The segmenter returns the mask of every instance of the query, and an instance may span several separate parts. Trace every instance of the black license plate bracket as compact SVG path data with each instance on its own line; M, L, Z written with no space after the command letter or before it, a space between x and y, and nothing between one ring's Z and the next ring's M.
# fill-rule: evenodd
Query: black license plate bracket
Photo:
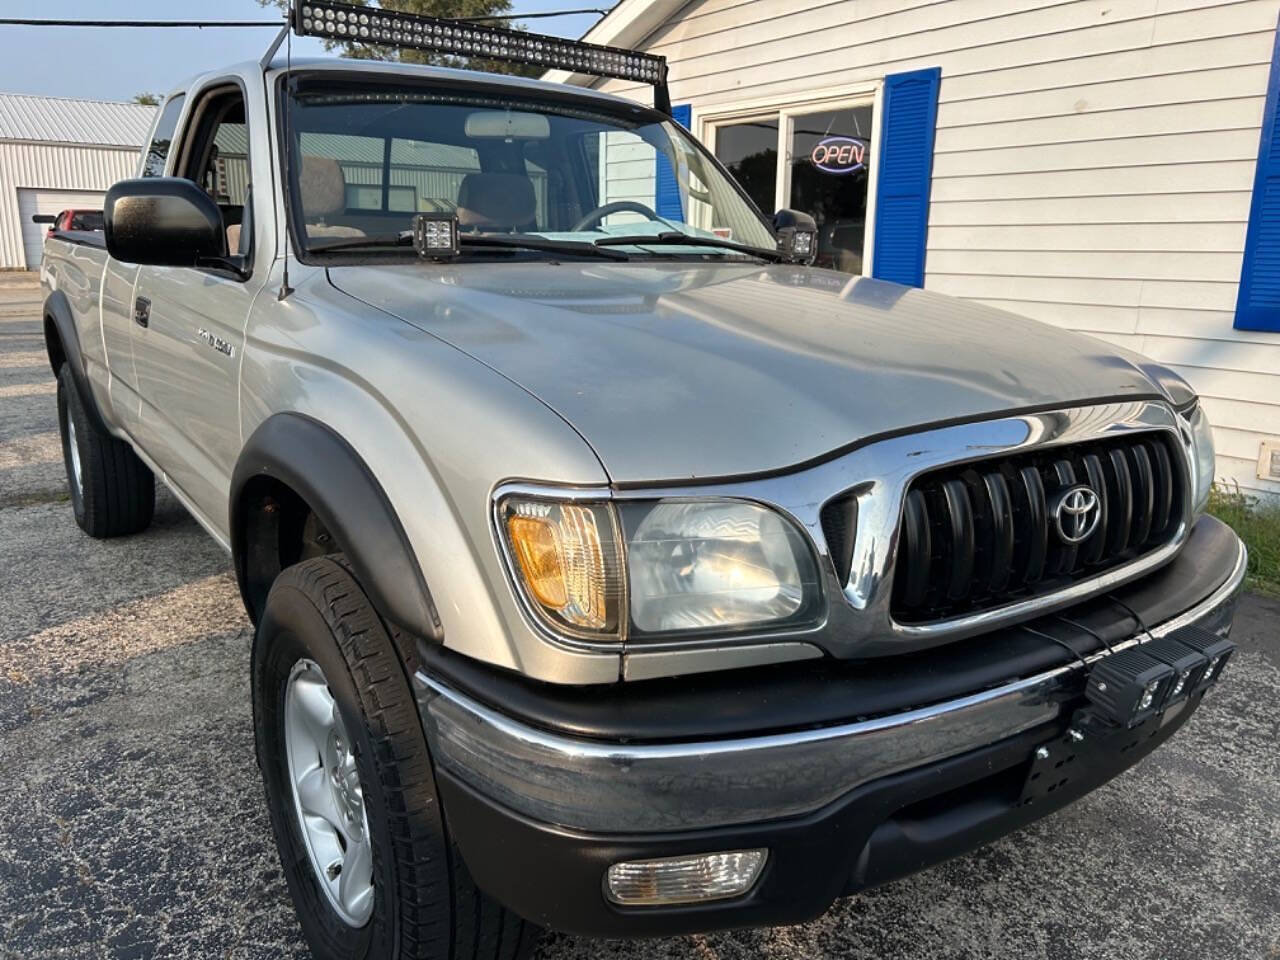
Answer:
M1053 802L1060 792L1080 793L1123 770L1155 747L1154 741L1165 725L1181 712L1182 704L1177 704L1131 728L1112 725L1100 719L1087 708L1078 709L1064 733L1033 749L1029 768L1017 806L1021 807Z

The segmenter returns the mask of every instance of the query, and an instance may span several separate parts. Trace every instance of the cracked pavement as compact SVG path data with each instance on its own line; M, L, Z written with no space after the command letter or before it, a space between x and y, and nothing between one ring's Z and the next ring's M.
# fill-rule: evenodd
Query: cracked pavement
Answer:
M42 344L38 289L28 276L0 275L0 747L0 958L278 958L307 956L277 862L255 766L247 682L250 633L225 555L161 487L153 527L139 536L104 542L83 537L71 516L56 429L54 387ZM1113 782L1065 810L968 856L842 902L809 925L648 941L597 941L551 935L538 953L540 960L802 958L889 960L948 958L1234 960L1280 958L1280 711L1280 602L1250 595L1242 604L1234 636L1241 646L1224 685L1169 744Z

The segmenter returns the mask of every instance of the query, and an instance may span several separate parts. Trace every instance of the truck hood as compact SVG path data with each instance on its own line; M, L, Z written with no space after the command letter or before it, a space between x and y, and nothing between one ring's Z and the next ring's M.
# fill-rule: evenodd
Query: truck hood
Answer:
M518 384L559 413L593 447L613 482L623 484L742 476L797 465L880 434L1045 405L1073 405L1105 399L1163 395L1137 358L1106 343L968 301L865 278L785 265L646 263L536 263L513 264L369 265L329 268L335 287L444 340Z

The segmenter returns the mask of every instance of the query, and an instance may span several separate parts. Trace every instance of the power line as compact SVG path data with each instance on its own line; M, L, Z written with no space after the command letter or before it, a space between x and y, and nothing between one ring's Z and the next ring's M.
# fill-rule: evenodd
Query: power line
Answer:
M465 22L480 22L502 20L527 19L534 19L576 15L594 14L600 16L605 16L611 11L606 8L581 8L566 10L511 14L449 18Z
M102 20L23 18L0 18L0 25L71 27L178 28L227 28L280 27L282 20L204 21L182 20ZM604 16L611 12L606 8L579 8L566 10L452 18L464 22L505 21L527 19L537 19L590 14Z

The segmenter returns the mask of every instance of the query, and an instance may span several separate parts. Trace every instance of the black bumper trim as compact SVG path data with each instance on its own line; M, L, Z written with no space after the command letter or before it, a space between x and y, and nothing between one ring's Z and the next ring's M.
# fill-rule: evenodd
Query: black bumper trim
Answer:
M1065 718L977 750L868 783L825 808L805 817L739 827L664 834L591 834L543 823L504 808L443 770L436 773L448 822L470 871L483 890L529 920L550 928L586 936L661 936L723 928L800 923L822 914L838 897L894 880L975 848L1065 806L1124 771L1168 739L1199 706L1201 694L1166 714L1134 750L1110 753L1079 770L1060 790L1030 806L1020 802L1033 751L1041 744L1063 738L1069 722ZM742 899L714 904L656 908L620 908L606 901L602 888L607 867L616 861L767 846L770 858L756 887Z

